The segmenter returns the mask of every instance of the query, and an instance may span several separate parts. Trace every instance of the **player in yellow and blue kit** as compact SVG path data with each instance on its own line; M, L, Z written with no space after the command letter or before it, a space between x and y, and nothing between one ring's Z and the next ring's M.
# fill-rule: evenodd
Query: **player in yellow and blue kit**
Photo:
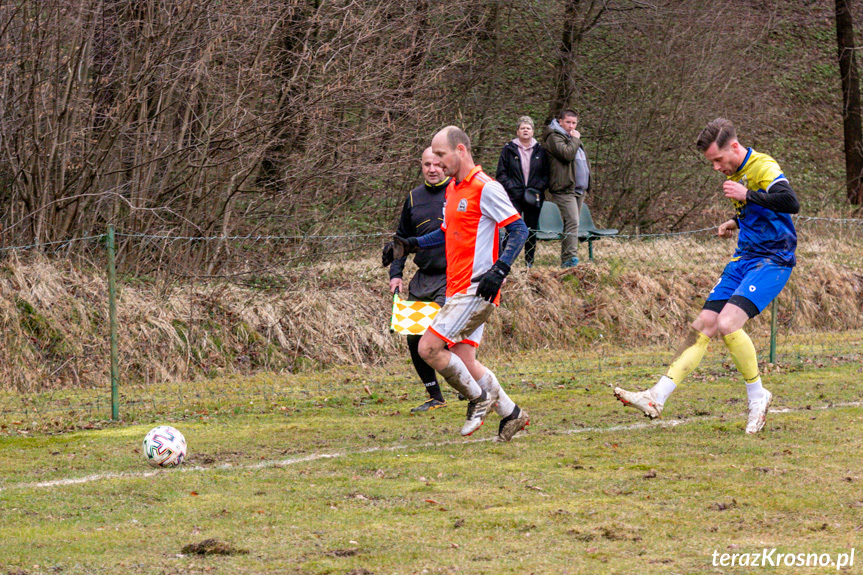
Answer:
M659 417L666 400L676 387L700 362L711 338L717 334L721 335L746 383L749 402L749 411L746 433L753 434L763 429L767 411L772 401L772 393L762 386L754 345L743 329L744 323L764 310L786 285L795 264L796 232L790 215L799 212L799 203L796 195L776 161L769 156L744 147L738 142L733 124L724 118L718 118L708 124L698 137L696 147L711 163L714 170L720 171L729 178L723 183L723 192L735 206L736 216L720 225L717 232L720 237L728 238L739 228L738 244L735 254L711 292L691 331L670 365L666 374L650 389L635 393L615 387L614 395L625 404L635 407L651 418Z

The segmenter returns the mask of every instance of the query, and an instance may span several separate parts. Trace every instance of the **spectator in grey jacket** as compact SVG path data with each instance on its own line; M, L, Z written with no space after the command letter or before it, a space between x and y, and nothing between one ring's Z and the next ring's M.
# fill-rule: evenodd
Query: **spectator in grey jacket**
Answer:
M547 197L559 207L564 225L564 237L561 248L561 267L572 267L578 264L577 252L579 215L584 195L590 188L590 168L581 142L580 133L576 128L579 116L573 110L563 110L545 129L541 138L544 149L548 152L550 168L549 187Z

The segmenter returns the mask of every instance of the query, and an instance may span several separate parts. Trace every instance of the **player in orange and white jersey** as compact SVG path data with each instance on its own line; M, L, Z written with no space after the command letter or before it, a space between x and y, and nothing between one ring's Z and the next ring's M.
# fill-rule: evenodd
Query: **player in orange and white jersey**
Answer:
M445 175L453 177L447 188L443 223L440 230L417 238L396 238L384 247L384 260L445 243L447 259L447 298L445 304L419 342L419 352L423 359L446 379L449 384L469 400L466 422L460 431L463 436L470 435L481 426L488 411L493 407L501 417L497 440L508 441L529 423L527 412L516 405L503 390L494 374L476 359L476 350L482 338L484 324L498 303L500 289L528 235L528 229L510 201L503 187L483 172L472 160L469 137L460 128L449 126L438 132L432 140L432 151L438 158ZM503 253L498 253L500 227L507 228L508 240Z

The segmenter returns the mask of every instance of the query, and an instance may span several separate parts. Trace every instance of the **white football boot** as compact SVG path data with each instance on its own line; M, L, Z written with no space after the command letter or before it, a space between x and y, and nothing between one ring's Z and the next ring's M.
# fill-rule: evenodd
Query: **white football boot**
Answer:
M475 400L470 401L468 404L466 421L460 432L462 436L469 436L482 425L487 414L491 410L498 399L497 393L489 392L483 390L481 396Z
M621 401L624 405L630 405L643 412L645 416L651 419L660 418L663 405L656 400L651 390L646 390L638 392L631 392L615 386L614 391L615 397Z
M771 392L765 389L763 397L761 399L749 402L748 412L748 419L746 429L746 434L754 434L759 432L765 425L767 411L772 401L773 396Z

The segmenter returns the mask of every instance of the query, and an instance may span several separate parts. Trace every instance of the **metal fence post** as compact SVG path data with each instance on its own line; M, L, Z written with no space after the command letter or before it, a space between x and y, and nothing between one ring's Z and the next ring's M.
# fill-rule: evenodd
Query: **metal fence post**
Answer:
M119 401L118 382L119 378L118 367L118 351L116 309L116 279L115 256L115 238L113 225L109 223L107 232L108 272L109 296L110 351L110 368L111 390L112 420L119 421Z
M770 363L775 364L776 362L776 348L777 326L777 301L775 298L771 304L771 325L770 344L769 359Z

